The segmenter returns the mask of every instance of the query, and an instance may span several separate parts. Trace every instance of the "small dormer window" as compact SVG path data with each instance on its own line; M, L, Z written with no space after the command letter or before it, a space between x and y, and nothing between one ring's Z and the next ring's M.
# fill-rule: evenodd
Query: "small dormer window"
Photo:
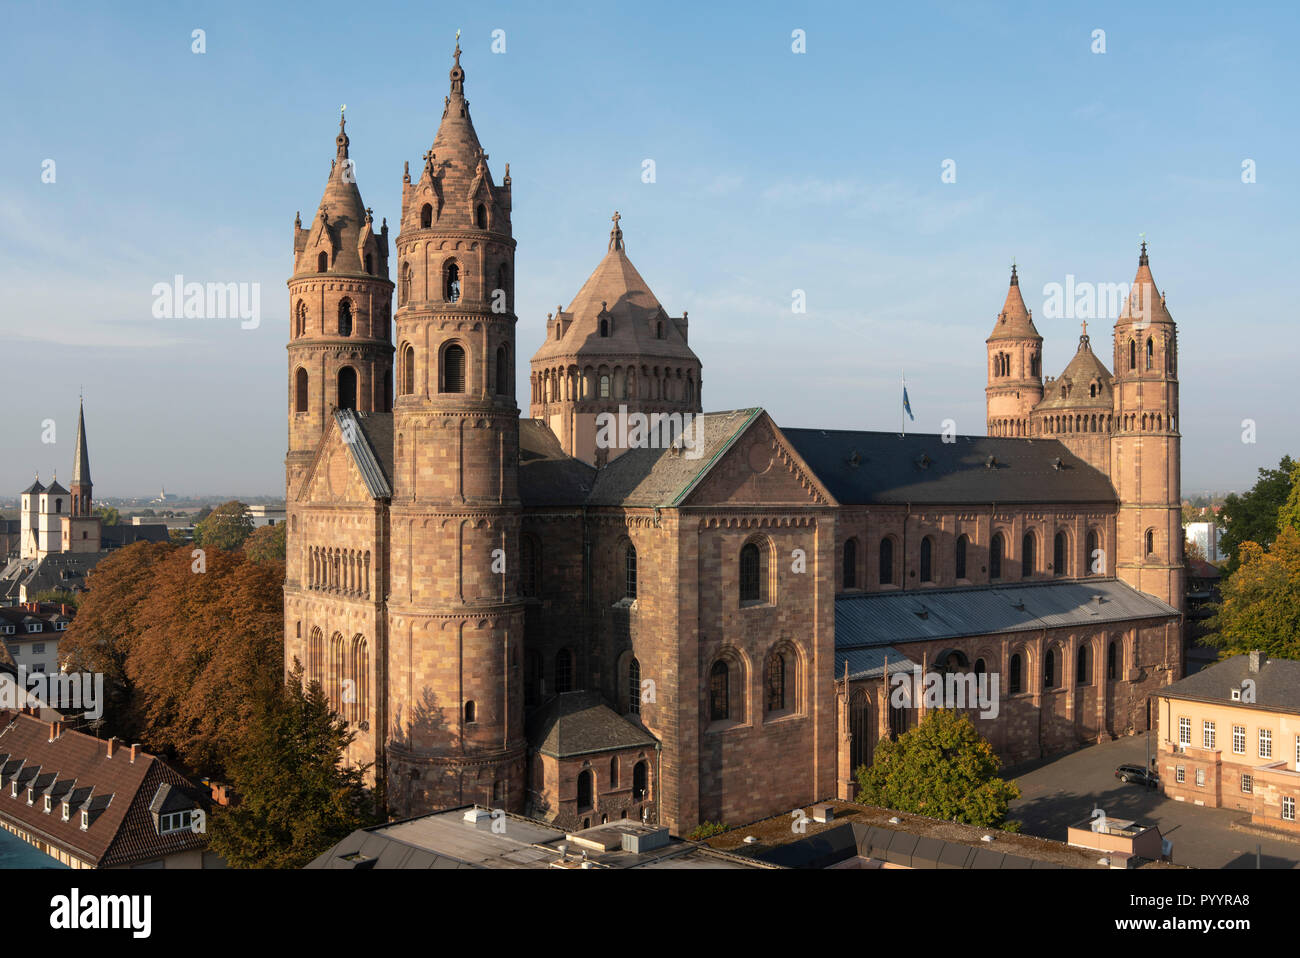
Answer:
M61 815L62 821L70 821L70 803L66 802L62 803Z
M19 785L15 780L11 785L11 797L17 798L18 796Z
M82 830L87 830L89 825L90 818L88 810L82 810L80 826Z
M47 794L44 798L44 812L47 814L52 811L52 797Z
M35 795L34 788L30 787L27 790L27 804L30 806L34 805L34 801Z
M328 265L328 253L323 251L318 255L317 268L318 273L327 271Z
M184 811L161 814L159 822L159 834L163 835L191 830L191 810Z
M1231 690L1231 701L1241 701L1241 688L1235 688Z

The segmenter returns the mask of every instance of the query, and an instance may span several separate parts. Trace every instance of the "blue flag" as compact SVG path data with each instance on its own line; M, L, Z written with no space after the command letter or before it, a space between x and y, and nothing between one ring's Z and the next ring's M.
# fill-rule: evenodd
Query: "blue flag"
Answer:
M911 409L906 386L903 386L903 408L910 420L911 418L914 422L914 416Z

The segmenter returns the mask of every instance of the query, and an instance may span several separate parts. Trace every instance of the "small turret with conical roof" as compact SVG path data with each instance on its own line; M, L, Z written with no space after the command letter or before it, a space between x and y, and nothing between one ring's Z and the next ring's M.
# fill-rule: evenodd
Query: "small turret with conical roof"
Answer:
M1041 360L1042 340L1021 295L1017 268L1013 262L1008 291L992 332L986 341L988 360L988 384L986 390L987 433L991 436L1030 436L1030 413L1043 396Z

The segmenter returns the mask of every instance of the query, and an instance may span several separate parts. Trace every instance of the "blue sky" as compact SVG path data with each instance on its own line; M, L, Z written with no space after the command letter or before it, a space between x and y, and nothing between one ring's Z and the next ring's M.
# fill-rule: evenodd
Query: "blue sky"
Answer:
M496 180L512 164L519 352L529 357L541 342L546 313L571 299L605 251L612 211L620 210L629 255L671 314L688 310L707 410L762 405L784 426L897 429L900 370L905 368L917 431L984 432L985 341L1001 305L1013 256L1045 343L1044 369L1057 375L1077 348L1079 322L1043 315L1046 283L1131 281L1141 232L1180 333L1184 490L1241 488L1300 444L1294 406L1297 223L1296 10L1280 5L991 3L835 4L474 4L469 15L444 15L435 4L136 3L8 5L0 31L6 148L0 152L0 336L6 410L0 424L0 492L13 495L39 471L70 476L78 389L84 385L97 494L282 492L285 443L287 299L294 212L315 210L328 173L340 104L346 103L358 184L376 216L397 223L403 161L417 163L435 134L458 27L473 117ZM255 330L232 320L154 319L152 287L181 273L188 281L260 283L262 320ZM1110 362L1109 320L1090 324L1096 352ZM1242 419L1257 422L1257 442L1242 443ZM55 419L57 443L41 443L43 420ZM806 291L807 313L792 313L792 290ZM191 53L193 29L206 31L206 53ZM807 53L792 53L792 30L805 30ZM1243 160L1255 160L1257 182L1242 183ZM505 30L506 53L490 52L495 29ZM956 161L956 183L940 182L946 159ZM1105 30L1106 53L1091 53L1095 29ZM644 159L655 160L656 182L641 182ZM56 182L42 183L44 160L55 160Z

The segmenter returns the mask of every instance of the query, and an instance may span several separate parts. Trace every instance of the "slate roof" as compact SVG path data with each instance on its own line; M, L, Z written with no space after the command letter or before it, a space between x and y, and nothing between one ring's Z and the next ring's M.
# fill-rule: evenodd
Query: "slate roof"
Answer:
M1060 376L1047 381L1044 388L1044 399L1038 403L1034 410L1071 409L1077 407L1098 408L1109 410L1113 407L1113 377L1090 347L1090 337L1082 335L1076 353ZM1089 395L1090 384L1095 381L1099 384L1096 397ZM1063 387L1068 394L1064 397L1060 394Z
M1286 659L1272 659L1262 655L1259 672L1250 673L1250 654L1240 654L1211 665L1158 691L1158 695L1171 698L1212 703L1237 705L1242 707L1300 714L1300 662ZM1255 703L1251 704L1231 701L1232 689L1240 690L1246 678L1255 681Z
M1138 620L1172 618L1182 614L1176 609L1115 579L1087 579L995 586L978 586L952 589L897 591L836 597L836 649L862 648L910 642L1060 628L1077 627Z
M676 449L650 448L632 449L621 454L598 472L588 501L589 505L664 507L679 505L716 460L727 450L744 429L762 413L762 408L756 408L702 414L693 421L694 431L689 437L700 444L697 452L684 453Z
M521 502L527 507L550 506L575 506L583 504L591 492L596 474L596 468L567 455L563 450L558 439L544 421L521 418L519 426L519 486Z
M50 589L80 590L85 588L85 578L106 553L51 553L40 560L32 559L19 559L11 561L0 573L0 598L15 601L20 597L20 588L25 587L29 597Z
M345 442L371 496L377 499L390 499L392 495L391 483L393 460L393 418L391 413L368 413L347 409L337 409L334 414L342 437L355 436L356 442Z
M169 541L169 531L167 525L162 523L136 524L101 525L101 548L105 550L120 548L133 543L142 541L154 543Z
M875 647L836 649L834 679L843 680L847 663L849 681L855 681L882 677L887 662L890 675L912 671L913 661L898 650L890 646L875 646Z
M781 432L841 505L898 504L927 505L950 504L1117 503L1117 493L1104 474L1075 456L1059 440L960 436L946 443L941 436L841 430L782 428Z
M80 732L64 730L57 740L49 741L50 724L32 716L4 709L0 714L0 768L5 769L0 790L0 817L100 868L152 860L177 852L206 846L206 836L187 831L158 836L149 805L164 784L199 795L193 784L153 755L139 751L132 763L128 748L119 744L112 758L107 757L106 742ZM65 823L57 806L47 815L40 798L30 807L23 792L12 798L8 786L15 771L31 780L49 774L51 784L71 780L72 816ZM80 829L80 808L96 811L87 830Z
M544 754L559 758L638 746L652 746L657 742L653 736L601 702L598 692L585 691L558 694L538 712L530 722L528 738Z

